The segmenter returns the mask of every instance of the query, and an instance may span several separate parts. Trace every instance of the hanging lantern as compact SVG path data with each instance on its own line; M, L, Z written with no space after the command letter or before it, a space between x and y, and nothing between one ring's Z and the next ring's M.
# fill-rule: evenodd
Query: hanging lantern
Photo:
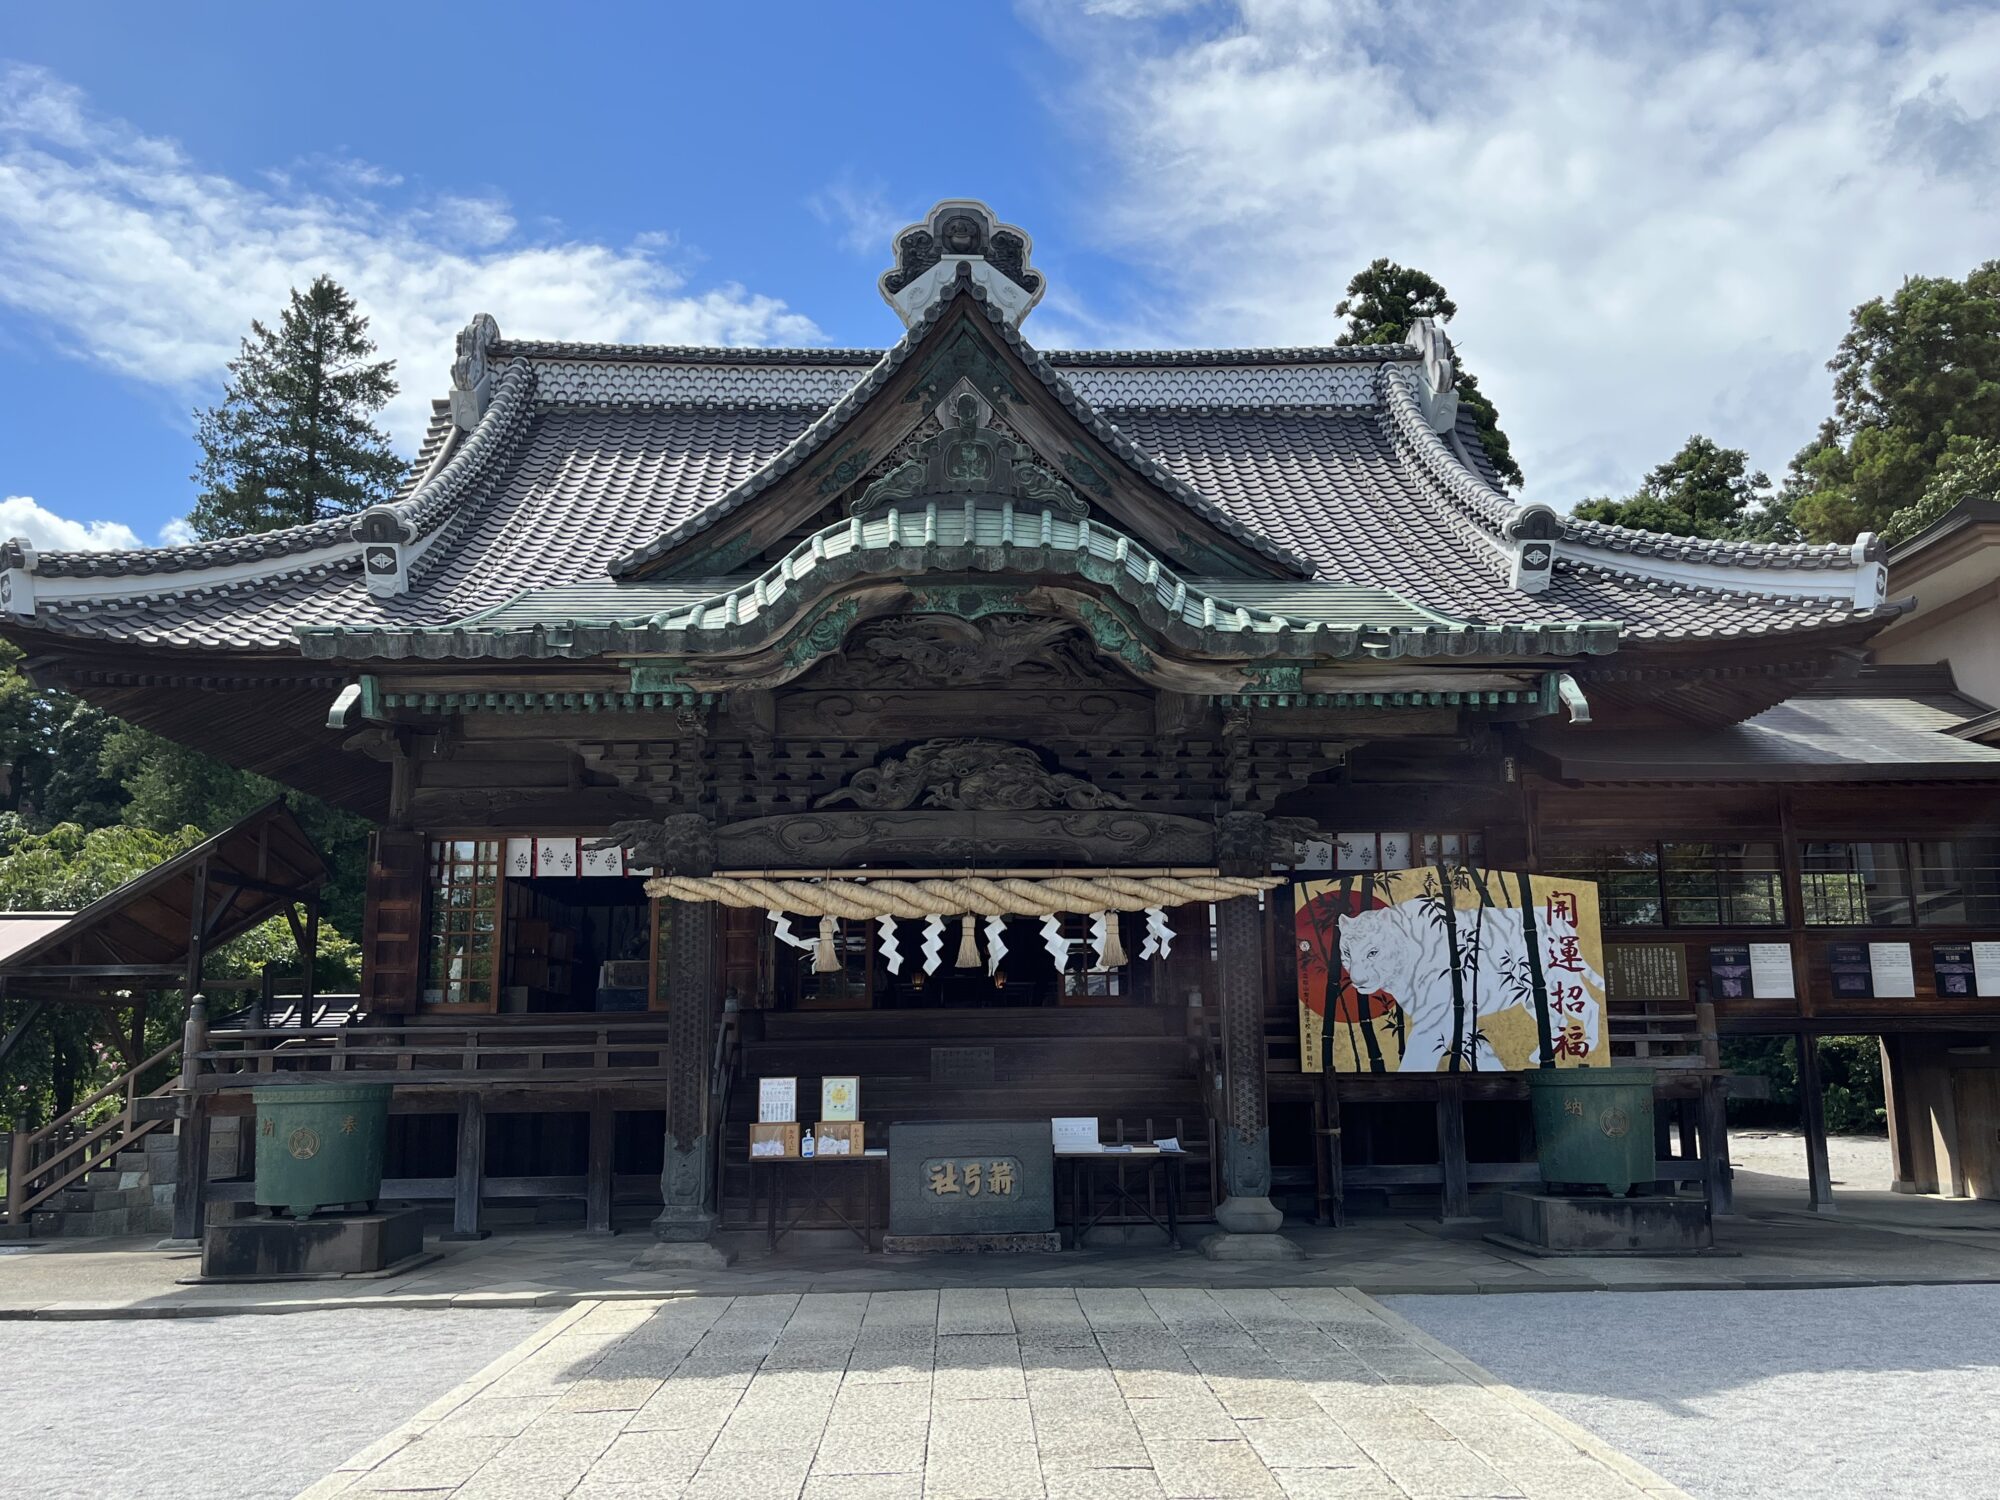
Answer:
M977 968L981 966L975 935L973 914L967 913L962 916L960 942L955 964L959 968Z
M822 973L838 972L844 967L836 948L837 919L829 914L820 919L818 936L813 967L815 972Z
M1092 938L1096 951L1096 968L1102 970L1123 968L1129 960L1122 944L1117 913L1104 909L1092 915Z

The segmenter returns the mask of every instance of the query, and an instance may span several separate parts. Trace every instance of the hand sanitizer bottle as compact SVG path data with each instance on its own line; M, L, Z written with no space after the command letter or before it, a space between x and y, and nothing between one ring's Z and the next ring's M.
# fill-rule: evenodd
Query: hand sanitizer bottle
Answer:
M802 1139L801 1148L801 1159L812 1159L816 1153L816 1146L814 1137L810 1126L808 1126Z

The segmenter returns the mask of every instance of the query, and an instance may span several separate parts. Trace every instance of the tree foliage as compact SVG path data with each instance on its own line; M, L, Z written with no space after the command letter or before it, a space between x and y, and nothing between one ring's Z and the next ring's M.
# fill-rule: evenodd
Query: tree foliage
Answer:
M1896 511L1882 527L1882 539L1891 545L1907 541L1944 516L1958 504L1969 499L2000 499L2000 441L1986 437L1970 438L1953 437L1917 503Z
M1920 503L1955 454L1962 460L1972 443L2000 440L2000 261L1988 261L1959 281L1948 277L1909 277L1891 297L1873 299L1853 310L1851 327L1829 366L1835 377L1835 414L1793 461L1788 487L1796 496L1794 512L1801 529L1818 540L1850 541L1863 531L1882 531L1897 512Z
M360 509L387 496L403 464L372 420L395 393L392 361L374 361L375 346L351 296L324 274L302 292L295 289L275 331L256 321L232 363L222 404L197 414L201 459L193 478L202 488L189 521L198 537L213 538L301 524Z
M1772 513L1774 500L1767 475L1751 469L1745 450L1723 448L1705 435L1694 434L1673 457L1649 471L1633 495L1620 501L1601 497L1576 506L1576 517L1655 533L1711 538L1783 539L1771 534L1785 523Z
M1402 343L1417 319L1427 316L1447 324L1459 310L1440 283L1421 270L1378 258L1349 281L1344 299L1336 305L1336 315L1347 320L1347 329L1335 340L1338 346L1352 346ZM1484 449L1497 474L1511 488L1519 488L1525 481L1500 425L1497 410L1460 359L1456 385L1462 407L1472 414Z

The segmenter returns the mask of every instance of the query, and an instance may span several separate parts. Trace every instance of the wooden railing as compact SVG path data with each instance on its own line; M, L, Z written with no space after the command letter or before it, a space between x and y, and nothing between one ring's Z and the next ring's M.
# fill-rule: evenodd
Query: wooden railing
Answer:
M339 1026L217 1027L197 1055L202 1068L195 1087L204 1091L252 1087L277 1075L296 1073L387 1074L397 1083L462 1086L471 1081L501 1083L600 1080L608 1075L665 1075L669 1042L665 1019L617 1019L595 1016L506 1024L472 1022L440 1024L371 1023ZM344 997L322 997L319 1005L338 1006Z
M163 1121L157 1118L140 1118L138 1099L163 1096L177 1085L176 1077L143 1095L139 1091L140 1077L172 1060L183 1048L178 1040L121 1075L37 1131L13 1130L9 1145L5 1221L10 1226L25 1224L34 1210L155 1130Z

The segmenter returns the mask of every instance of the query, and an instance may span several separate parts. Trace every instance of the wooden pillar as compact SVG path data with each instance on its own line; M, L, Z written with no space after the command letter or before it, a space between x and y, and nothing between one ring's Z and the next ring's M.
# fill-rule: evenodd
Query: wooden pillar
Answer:
M608 1236L615 1233L612 1220L613 1212L614 1160L616 1114L600 1092L592 1094L590 1111L586 1187L586 1234Z
M1322 1048L1322 1063L1319 1117L1322 1168L1326 1197L1326 1209L1322 1220L1334 1227L1342 1227L1345 1221L1344 1202L1343 1143L1342 1113L1337 1074L1332 1064L1331 1046Z
M1264 931L1257 897L1237 897L1216 905L1217 975L1222 1024L1225 1085L1222 1162L1225 1199L1216 1209L1217 1222L1231 1234L1273 1234L1282 1226L1282 1214L1270 1201L1271 1174L1267 1087L1263 1035L1265 994Z
M183 1095L177 1125L176 1148L176 1175L173 1204L173 1240L194 1242L201 1239L204 1227L211 1116L202 1095Z
M1802 1031L1797 1035L1801 1123L1806 1145L1808 1180L1808 1208L1815 1212L1834 1213L1824 1113L1823 1084L1820 1068L1817 1035Z
M1463 1078L1455 1074L1440 1074L1437 1107L1437 1125L1442 1173L1441 1182L1441 1217L1446 1221L1471 1217L1467 1142L1465 1126Z
M316 895L306 901L305 939L301 953L302 980L299 1006L301 1029L311 1026L316 1002L316 986L315 971L319 940L320 908Z
M201 1068L201 1054L208 1049L207 1003L201 994L193 992L183 1030L180 1089L177 1101L176 1156L172 1238L181 1241L199 1241L204 1227L210 1121L205 1099L194 1090ZM190 956L190 972L199 972L198 951ZM197 889L205 890L205 867ZM199 945L199 926L197 921L196 949Z
M195 867L190 898L190 917L189 940L185 961L184 994L191 996L198 994L201 989L208 929L207 916L207 901L209 878L209 865L205 858Z
M468 1090L459 1095L454 1192L453 1228L441 1238L456 1241L484 1239L488 1233L481 1226L486 1133L482 1101L476 1092Z
M675 1242L706 1241L718 1224L710 1199L716 1143L710 1137L708 1077L715 1049L718 1018L716 987L716 909L713 903L672 900L664 911L667 950L662 961L663 980L668 990L668 1089L662 1182L663 1209L654 1224L656 1238Z
M1710 1074L1702 1078L1699 1103L1701 1148L1705 1193L1713 1213L1733 1213L1733 1170L1728 1159L1726 1104L1726 1082L1721 1076Z

